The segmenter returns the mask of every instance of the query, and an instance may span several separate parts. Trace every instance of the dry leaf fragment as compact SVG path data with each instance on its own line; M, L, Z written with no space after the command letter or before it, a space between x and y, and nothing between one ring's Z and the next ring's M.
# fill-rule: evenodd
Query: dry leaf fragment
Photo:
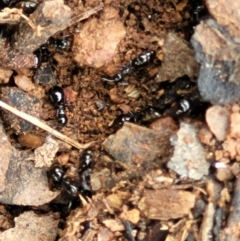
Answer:
M51 136L48 136L46 139L44 144L40 147L36 149L35 149L34 153L35 157L35 166L38 167L50 167L57 152L59 148L58 142L54 140Z

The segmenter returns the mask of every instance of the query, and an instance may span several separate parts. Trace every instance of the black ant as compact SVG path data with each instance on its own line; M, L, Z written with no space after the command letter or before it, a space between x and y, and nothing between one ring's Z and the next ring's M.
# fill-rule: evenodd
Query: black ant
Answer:
M120 73L115 74L112 78L102 78L103 81L114 82L119 82L123 80L126 75L130 74L134 71L137 71L141 69L154 62L154 60L156 57L156 52L152 50L149 50L141 54L135 58L128 64L125 65L121 68Z
M79 193L83 194L83 195L91 198L92 196L92 192L90 180L90 175L93 159L91 150L85 150L82 154L79 159L80 163L80 167L74 175L75 176L69 176L67 167L63 167L58 163L54 163L50 168L48 172L48 176L50 181L50 185L52 189L53 188L60 190L60 189L72 197L76 197Z
M58 123L62 125L66 125L68 120L65 111L65 103L64 92L62 88L58 86L55 86L51 88L49 92L49 96L52 103L58 108L57 111L57 115Z
M51 46L61 51L65 51L69 50L72 46L73 41L72 37L68 36L70 37L61 38L57 38L51 37L49 38L47 43Z
M31 1L21 1L19 2L15 5L13 6L17 8L21 8L22 9L24 14L28 15L33 13L36 9L38 5L38 3Z
M141 124L145 123L149 123L161 117L162 117L162 112L160 109L149 106L147 106L147 107L140 111L136 112L129 112L126 114L122 114L116 117L112 124L109 126L111 127L115 130L116 130L123 126L124 122L129 122Z
M6 7L11 7L20 8L22 9L24 14L28 15L33 13L36 9L38 5L39 4L33 1L26 1L12 0L8 1L10 0L3 0L0 4L0 8L2 9Z

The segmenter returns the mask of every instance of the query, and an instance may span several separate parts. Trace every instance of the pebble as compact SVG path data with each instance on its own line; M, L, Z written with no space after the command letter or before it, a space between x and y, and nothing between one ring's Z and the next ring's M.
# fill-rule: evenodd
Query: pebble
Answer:
M223 107L215 105L209 108L206 113L206 121L211 131L216 137L219 141L221 141L225 140L229 126L229 113L227 109Z

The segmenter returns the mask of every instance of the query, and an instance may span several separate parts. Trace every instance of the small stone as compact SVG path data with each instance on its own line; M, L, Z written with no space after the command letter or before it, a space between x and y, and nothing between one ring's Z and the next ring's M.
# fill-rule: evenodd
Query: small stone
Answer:
M200 180L203 176L208 174L210 163L206 161L204 149L197 137L197 129L193 125L185 123L181 123L180 128L176 135L171 137L171 142L174 147L174 153L167 165L170 169L174 171L183 177L188 177L195 180Z
M223 156L223 151L221 150L216 150L215 153L215 158L216 160L220 160Z
M200 140L202 143L207 145L210 146L213 144L212 140L213 136L209 129L207 127L203 127L199 130L198 135L198 136Z
M127 122L125 122L122 128L118 130L116 134L110 136L104 141L103 146L105 150L109 153L117 160L128 167L148 165L149 167L154 164L154 159L162 157L166 157L171 154L172 149L170 143L169 139L170 135L169 133L163 133L159 132L134 124Z
M237 153L237 141L235 139L231 138L228 137L226 141L224 143L224 147L225 155L227 151L228 156L232 157L230 158L232 159L236 157Z
M178 126L174 119L170 117L164 117L157 120L150 124L149 128L160 132L161 133L169 133L167 134L171 135L176 133L179 127Z
M206 120L209 127L212 132L216 137L219 141L223 141L226 137L229 126L229 113L227 109L223 107L219 106L216 105L209 108L206 113Z
M34 86L34 85L29 77L28 77L24 75L18 75L14 77L15 84L21 89L24 91L29 92L33 90Z
M216 175L216 178L220 181L225 182L223 181L231 180L233 178L233 174L230 166L226 166L225 168L218 168L215 175Z

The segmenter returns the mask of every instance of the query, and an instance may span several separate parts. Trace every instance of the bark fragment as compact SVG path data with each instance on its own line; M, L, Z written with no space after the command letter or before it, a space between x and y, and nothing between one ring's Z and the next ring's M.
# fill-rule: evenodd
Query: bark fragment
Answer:
M138 206L141 211L150 219L165 220L174 219L182 217L190 213L190 209L194 207L195 199L195 195L191 193L186 191L172 190L165 189L159 190L148 190L144 190L143 198L139 202Z

